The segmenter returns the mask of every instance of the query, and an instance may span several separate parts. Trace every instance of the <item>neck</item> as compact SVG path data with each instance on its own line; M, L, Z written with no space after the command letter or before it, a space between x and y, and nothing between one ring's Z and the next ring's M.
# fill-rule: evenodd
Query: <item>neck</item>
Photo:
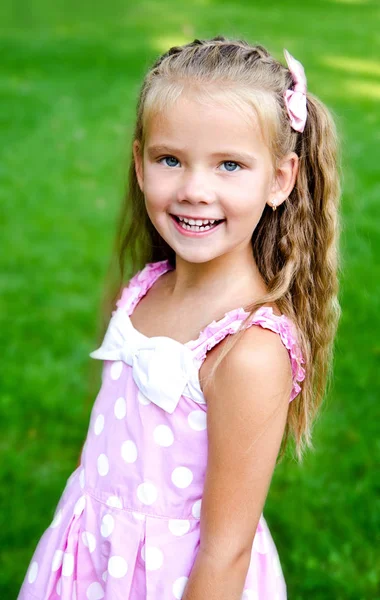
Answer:
M170 296L176 299L203 296L208 299L213 296L217 298L239 296L251 292L253 297L258 297L266 293L266 286L259 272L249 246L249 251L225 254L210 261L201 263L191 263L176 255L176 268L170 281L169 286Z

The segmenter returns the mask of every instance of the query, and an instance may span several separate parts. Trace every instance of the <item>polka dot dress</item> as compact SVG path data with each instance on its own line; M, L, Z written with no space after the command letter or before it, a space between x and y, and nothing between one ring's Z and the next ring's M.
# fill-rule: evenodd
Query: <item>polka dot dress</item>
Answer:
M208 351L227 335L235 333L247 313L242 309L233 310L203 330L197 340L182 344L166 337L146 337L134 328L129 318L139 300L144 296L160 275L171 269L168 261L147 264L129 283L118 302L102 345L90 356L104 361L102 385L92 411L87 438L82 452L81 463L68 480L51 523L42 536L32 559L19 594L19 600L179 600L182 596L199 547L202 495L207 463L207 411L204 397L199 384L198 371ZM253 543L250 564L241 600L283 600L286 596L286 588L277 552L264 518L261 516ZM278 333L289 352L293 374L292 400L300 391L299 383L304 379L303 361L293 331L293 324L283 315L277 317L269 307L261 307L248 323L262 326Z

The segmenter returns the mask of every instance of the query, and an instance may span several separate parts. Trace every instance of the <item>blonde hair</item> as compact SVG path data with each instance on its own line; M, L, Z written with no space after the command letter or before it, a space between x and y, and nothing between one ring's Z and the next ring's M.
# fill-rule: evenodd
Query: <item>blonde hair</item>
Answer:
M338 209L340 193L337 153L337 137L334 122L327 108L313 95L307 94L307 121L303 134L291 129L283 98L284 91L294 85L289 70L274 58L261 46L252 46L245 42L218 37L210 40L197 40L180 47L174 47L158 59L146 76L140 94L134 138L143 146L147 123L153 115L169 106L190 86L200 98L222 99L238 110L247 110L247 106L254 110L275 162L294 150L299 157L299 168L296 183L288 199L274 211L267 205L253 234L251 242L254 257L269 292L246 308L252 314L262 305L275 302L282 313L289 317L296 326L299 342L305 362L306 375L300 394L290 403L280 456L284 453L289 436L294 438L297 457L301 461L305 447L311 447L312 427L332 376L333 344L340 315L338 296L338 275L339 265L338 244L340 229ZM137 183L133 154L129 174L129 188L121 213L116 245L120 272L112 303L121 289L126 262L133 273L147 263L167 259L175 268L175 254L153 226L146 212L143 195ZM244 330L230 337L212 369L211 376Z

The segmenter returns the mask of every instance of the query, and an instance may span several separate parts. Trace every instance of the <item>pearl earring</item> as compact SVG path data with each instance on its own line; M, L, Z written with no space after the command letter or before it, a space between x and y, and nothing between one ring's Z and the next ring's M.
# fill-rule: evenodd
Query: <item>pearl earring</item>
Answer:
M273 211L275 211L277 207L277 200L273 200L272 203L272 207Z

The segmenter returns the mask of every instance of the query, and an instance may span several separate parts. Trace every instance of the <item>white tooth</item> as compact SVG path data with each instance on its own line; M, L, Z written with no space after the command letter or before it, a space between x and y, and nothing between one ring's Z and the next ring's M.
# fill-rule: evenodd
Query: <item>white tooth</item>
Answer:
M191 219L189 219L188 222L190 225L194 225L196 224L195 220Z
M195 223L198 227L199 226L203 225L203 221L201 220L196 220Z
M216 220L209 220L209 223L212 225L215 221Z

